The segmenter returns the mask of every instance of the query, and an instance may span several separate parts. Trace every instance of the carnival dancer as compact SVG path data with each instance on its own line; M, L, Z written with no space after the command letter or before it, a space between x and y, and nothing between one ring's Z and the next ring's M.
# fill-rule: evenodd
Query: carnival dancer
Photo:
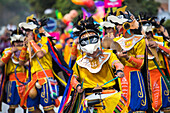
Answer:
M36 26L38 25L36 20L31 18L27 22L23 22L19 24L19 27L26 31L28 45L28 51L32 50L31 53L29 51L29 55L31 54L30 58L30 62L31 68L32 78L28 85L28 88L25 93L23 97L24 100L27 101L27 105L29 113L30 112L41 112L37 109L39 104L41 104L42 105L45 112L50 113L54 113L54 110L53 110L55 103L56 100L54 100L52 92L53 94L53 89L51 89L51 85L50 81L54 79L54 77L52 71L52 57L49 52L47 44L48 38L44 36L38 36L38 32L37 34L35 30L39 30L40 27L43 27L41 26ZM25 62L21 61L20 60L20 64L22 64ZM23 101L22 100L21 105L23 104ZM55 104L59 104L57 106L60 104L58 103ZM29 47L30 44L31 47Z
M155 28L153 30L153 34L157 36L163 36L163 39L166 40L170 40L169 35L167 30L163 25L163 24L165 21L165 17L163 18L159 21L155 20L158 18L154 17L156 18L151 18L150 22L152 23L152 27Z
M110 15L106 15L103 19L103 20L104 21L99 24L103 27L104 31L106 34L102 39L102 41L105 37L106 36L112 38L112 39L116 37L114 36L115 34L115 29L114 31L115 27L114 29L115 25L116 24L109 22L111 21L107 21L107 17ZM110 14L110 13L109 12L109 14Z
M124 67L117 58L116 55L109 50L101 49L99 34L97 34L101 32L97 29L99 25L98 24L94 24L93 21L92 17L89 17L89 18L81 22L81 24L76 24L76 28L80 31L75 34L79 37L79 41L80 47L84 54L80 55L77 59L75 64L73 68L73 77L71 81L72 86L76 89L78 93L82 93L84 91L86 96L93 92L93 88L94 88L98 85L100 86L115 78L116 77L121 77L121 79L124 75L123 70ZM107 98L102 102L102 106L106 106L104 108L102 107L97 107L97 113L109 113L114 112L117 110L124 113L125 108L124 103L125 105L126 100L122 94L121 96L121 92L119 92L112 95ZM101 87L104 89L107 89L111 91L115 85L115 81L113 81ZM87 110L83 112L89 112L88 108ZM113 69L115 69L115 75Z
M26 80L26 70L24 67L20 66L19 65L19 59L24 60L20 55L21 51L26 51L25 48L22 48L24 39L25 39L25 35L24 34L21 30L17 29L17 30L12 31L11 37L10 35L12 47L6 48L3 53L0 62L0 66L6 65L5 66L5 75L2 76L1 83L1 103L4 97L5 98L6 96L6 101L9 106L8 113L13 113L15 112L15 108L17 108L20 103L20 101L25 91L25 85L23 84ZM5 96L3 93L4 82L6 79L7 81L9 77L9 81L7 82L6 83L7 89L7 93ZM24 110L25 112L27 111L25 110Z
M112 40L116 37L114 36L115 32L115 29L114 31L115 24L112 23L108 21L106 21L107 19L107 17L105 17L105 21L100 23L100 25L105 29L103 30L107 33L106 34L102 39L102 47L106 49L110 49L110 47Z
M146 34L147 38L146 41L148 52L148 66L150 78L149 77L150 83L150 87L151 93L150 97L153 111L155 112L159 112L162 109L165 113L170 112L170 104L169 97L170 99L169 92L169 84L168 80L170 77L170 72L168 62L168 57L170 60L170 48L167 48L169 47L164 44L166 44L162 36L154 36L152 32L152 25L149 25L146 30Z
M106 49L110 49L116 46L118 45L115 43L114 43L113 39L117 37L119 37L123 35L123 29L126 29L125 25L124 27L123 24L124 23L128 20L126 18L122 18L122 15L118 16L120 11L125 11L125 10L127 6L122 7L124 8L118 8L116 12L115 10L115 12L108 15L106 15L105 19L106 21L100 23L103 28L104 28L106 33L108 32L108 34L103 37L102 40L102 47Z
M64 55L64 59L67 64L69 64L70 59L70 55L73 42L74 39L71 37L67 38L66 38L65 42L65 46L63 51Z
M127 106L128 106L130 111L134 112L138 112L145 113L145 112L148 108L147 98L146 95L145 91L145 87L142 74L141 74L140 70L142 67L144 62L145 46L145 40L143 39L143 35L138 35L134 34L135 29L138 29L139 25L135 18L129 11L123 12L120 11L119 20L121 16L122 20L127 19L127 21L123 23L124 28L123 33L123 37L118 37L113 40L116 41L118 43L122 50L117 51L117 55L120 60L125 66L124 70L125 76L121 81L122 91L125 96L127 99ZM117 18L113 16L109 16L108 19L114 22L114 21L113 17L115 18Z

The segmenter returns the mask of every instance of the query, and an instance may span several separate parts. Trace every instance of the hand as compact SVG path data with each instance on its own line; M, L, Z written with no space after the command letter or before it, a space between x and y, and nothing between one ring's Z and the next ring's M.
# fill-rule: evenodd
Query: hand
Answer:
M112 39L116 38L115 37L113 33L110 33L110 38Z
M17 47L12 47L11 52L12 53L13 53L19 50L18 49Z
M160 31L163 32L166 30L164 28L161 24L160 29Z
M79 43L79 38L77 38L74 40L76 45L77 44Z
M27 36L28 40L28 42L32 40L33 40L33 32L29 32Z
M24 40L23 45L25 47L29 46L28 45L28 40L26 40L28 39Z
M25 66L29 66L29 61L26 61L24 65Z
M80 87L82 86L78 86L77 88L77 92L80 93L84 92L82 91L84 90Z
M124 76L124 72L118 72L116 76L115 74L116 78L118 75L119 78L123 78Z
M123 57L127 59L128 61L129 57L126 52L127 51L121 51L123 52L118 52L117 55L120 59L121 58Z
M155 41L149 41L149 47L156 48L158 45Z

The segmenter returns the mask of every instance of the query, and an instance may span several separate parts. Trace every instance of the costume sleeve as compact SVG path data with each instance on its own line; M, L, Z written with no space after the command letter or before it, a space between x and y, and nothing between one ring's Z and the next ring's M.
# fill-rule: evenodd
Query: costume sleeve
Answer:
M170 49L161 45L158 44L158 49L169 58L170 56Z
M123 64L122 64L114 53L111 53L111 55L109 59L109 66L116 69L116 71L120 70L118 71L123 71L124 69L124 68Z
M128 57L130 57L127 61L136 67L136 68L141 69L142 65L143 67L144 59L145 49L146 47L145 40L143 39L135 45L134 48L135 57L131 56Z
M41 41L42 39L41 43L42 41L41 45L42 44L41 50L45 53L48 53L48 49L47 42L48 38L46 37L42 37Z
M4 64L8 64L7 63L11 57L12 54L11 49L5 49L2 54L2 56L1 60Z
M78 85L80 84L77 79L79 78L79 76L78 71L76 65L77 65L76 62L72 69L73 71L73 75L71 81L72 88L73 86L76 90L77 86Z
M19 60L24 61L26 60L27 48L23 46L19 57Z
M71 50L71 55L77 57L78 52L77 48L77 44L74 42L73 42Z
M42 37L40 42L39 42L41 46L41 47L33 40L30 41L31 46L36 54L38 52L40 51L43 51L45 54L48 53L48 47L46 43L47 43L47 37Z

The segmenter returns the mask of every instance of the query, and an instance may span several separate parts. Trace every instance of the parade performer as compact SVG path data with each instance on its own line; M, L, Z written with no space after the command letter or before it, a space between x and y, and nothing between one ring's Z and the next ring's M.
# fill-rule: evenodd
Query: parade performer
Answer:
M113 39L114 38L116 33L115 32L115 27L114 29L115 25L116 24L109 22L111 21L107 21L107 17L111 15L112 15L114 14L110 12L110 13L103 18L103 22L102 22L99 24L103 27L104 31L106 34L102 39L102 41L105 37L109 37Z
M153 27L154 27L153 31L153 35L159 36L163 36L163 38L165 41L170 40L169 35L167 30L163 25L163 24L165 21L165 17L163 18L159 21L155 20L158 18L152 18L154 19L151 18L150 22L151 22Z
M170 49L166 44L162 36L154 36L152 32L152 25L151 25L147 27L146 32L147 39L146 41L148 52L148 65L149 73L150 79L149 77L150 83L150 88L151 92L150 97L151 102L153 111L155 112L159 112L162 109L165 113L170 112L169 107L170 109L169 92L169 84L168 80L170 77L170 70L168 62L168 57L170 60Z
M107 17L105 17L104 20L104 22L102 22L99 24L103 27L106 34L102 39L102 47L106 49L110 49L110 47L112 40L116 37L114 36L115 34L115 29L114 31L115 24L111 23L112 22L107 21Z
M24 83L26 80L26 70L24 67L20 66L18 66L19 64L19 59L24 60L26 60L21 56L20 55L21 51L24 52L26 52L26 48L22 48L24 39L25 39L25 35L24 34L21 30L17 29L18 30L13 31L10 37L11 39L11 41L12 47L6 48L3 53L0 62L0 66L6 65L5 66L4 74L1 78L1 103L3 100L3 98L5 98L7 103L9 106L8 113L13 113L15 112L15 108L17 108L20 103L22 97L25 91L25 85L21 84ZM7 89L7 94L3 94L4 85L6 83ZM6 82L4 81L8 80L10 81ZM26 112L26 110L23 111Z
M27 105L29 113L30 112L41 112L37 110L39 104L41 104L42 105L45 112L50 113L54 113L54 110L53 110L55 103L57 107L59 104L58 99L56 99L54 100L53 96L54 98L53 92L52 85L57 85L57 83L53 80L54 78L52 70L52 57L50 54L47 44L48 38L45 36L38 36L39 33L37 33L40 29L42 26L36 26L39 25L35 18L32 19L34 20L30 19L26 22L23 22L18 25L22 28L22 29L26 31L28 46L28 51L32 50L31 52L31 56L29 56L30 60L31 70L32 78L30 82L28 84L28 88L25 93L23 97L23 100L28 101L27 102ZM21 59L19 64L23 64L24 63ZM55 88L55 93L58 93L58 90L57 92ZM22 100L21 105L24 104L22 103L24 102ZM53 84L50 82L51 80L53 83ZM58 96L58 94L54 95L57 96Z
M77 24L75 27L80 31L75 34L79 37L79 41L80 47L84 54L80 55L77 59L75 64L73 68L73 76L71 82L72 86L77 90L77 92L81 94L84 90L86 96L93 92L93 88L94 88L98 85L100 86L109 81L114 79L116 77L121 77L121 79L124 75L123 70L124 67L117 58L116 55L109 50L101 49L101 47L99 35L101 33L98 29L99 24L95 24L93 23L93 19L94 18L90 17L89 18L81 22L81 24ZM104 100L102 102L102 107L96 107L97 113L109 113L114 112L117 110L120 112L124 113L125 104L126 100L123 95L119 92L115 93ZM102 89L106 89L112 91L114 90L114 86L116 85L116 81L112 81L102 87ZM84 112L89 112L89 110L84 108ZM115 69L115 71L112 70Z
M67 38L65 41L65 46L63 51L64 55L64 59L67 64L69 64L70 59L70 55L73 42L73 38L69 37L71 38Z
M121 17L120 21L127 19L127 21L122 24L123 28L123 37L118 37L113 40L116 41L118 43L122 50L117 51L117 55L118 57L125 66L124 70L125 76L121 81L122 91L125 96L127 99L127 106L128 106L130 111L134 112L138 112L145 113L145 112L148 108L147 98L146 96L145 87L142 74L141 74L140 70L142 67L144 62L145 46L145 40L143 39L143 35L138 35L134 34L135 29L138 29L139 25L135 18L129 11L123 12L120 11L120 13L119 17ZM111 19L115 16L112 16L108 17L108 19L114 22L118 20Z

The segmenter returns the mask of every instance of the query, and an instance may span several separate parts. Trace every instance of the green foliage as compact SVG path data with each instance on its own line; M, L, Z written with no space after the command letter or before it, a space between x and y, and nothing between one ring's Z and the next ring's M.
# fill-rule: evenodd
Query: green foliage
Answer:
M165 27L170 27L170 19L169 19L165 21L164 24Z
M64 15L70 12L70 10L74 9L78 11L80 15L81 11L81 7L82 7L84 6L79 6L72 3L71 0L57 0L55 6L54 4L54 8L60 10L58 11L62 12L63 16Z
M42 17L44 14L45 9L49 8L58 9L58 11L59 11L64 15L70 12L70 10L74 9L78 11L80 14L81 10L81 6L78 6L72 3L71 0L29 0L29 2L31 6L31 11L33 11L40 17ZM49 16L55 17L55 13L54 13L51 15Z
M168 20L166 20L164 24L164 25L170 35L170 19Z
M10 13L6 15L13 15L3 20L6 21L17 21L19 20L25 21L26 16L30 15L29 14L28 12L30 8L31 10L29 11L32 11L36 13L38 17L40 17L44 16L44 13L45 9L50 8L57 9L64 15L70 12L70 10L74 9L78 11L79 14L82 14L81 7L85 7L86 8L85 6L79 6L72 3L71 0L0 0L0 11L1 15L2 13L6 14L7 12ZM139 13L140 12L145 12L150 15L156 15L157 13L157 9L160 4L156 2L153 0L125 0L124 3L125 4L128 6L127 9L137 16ZM12 16L17 16L12 20L11 20ZM51 16L55 17L55 13L49 16ZM103 1L105 0L101 0ZM1 18L0 20L1 22ZM23 19L24 17L24 20Z
M44 10L48 8L52 8L54 4L55 4L57 0L28 0L31 6L31 11L34 11L38 16L42 16L44 14Z
M27 14L29 13L27 13L29 10L29 5L27 1L25 0L0 0L0 14L2 15L0 19L0 26L3 25L7 25L8 23L12 23L17 25L20 22L25 20L26 13Z
M156 16L157 14L158 7L160 6L160 3L156 2L153 0L125 0L124 4L128 6L127 9L131 11L133 14L137 16L140 12L142 12L147 14L151 16Z

